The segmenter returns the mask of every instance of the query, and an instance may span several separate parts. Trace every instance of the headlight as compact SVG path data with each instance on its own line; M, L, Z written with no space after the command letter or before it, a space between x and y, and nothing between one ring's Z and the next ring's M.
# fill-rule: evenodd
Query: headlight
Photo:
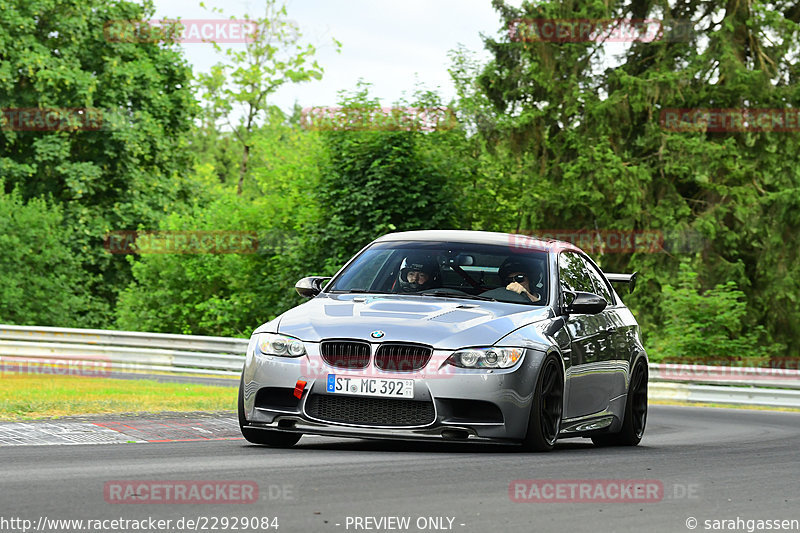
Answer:
M306 351L304 345L300 340L290 337L282 335L265 333L259 335L256 342L257 352L266 355L271 355L285 357L299 357L305 355Z
M493 347L489 348L477 348L461 350L458 351L448 358L447 362L452 365L463 368L508 368L513 366L523 357L524 349L520 348L504 348Z

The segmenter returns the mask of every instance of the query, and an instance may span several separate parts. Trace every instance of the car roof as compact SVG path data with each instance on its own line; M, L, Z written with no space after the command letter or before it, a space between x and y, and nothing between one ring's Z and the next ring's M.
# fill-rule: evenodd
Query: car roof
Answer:
M514 249L518 248L522 251L530 251L537 250L555 252L566 250L581 252L579 248L568 242L549 239L543 239L527 235L480 231L457 230L420 230L385 234L373 242L410 241L437 241L503 245L507 245Z

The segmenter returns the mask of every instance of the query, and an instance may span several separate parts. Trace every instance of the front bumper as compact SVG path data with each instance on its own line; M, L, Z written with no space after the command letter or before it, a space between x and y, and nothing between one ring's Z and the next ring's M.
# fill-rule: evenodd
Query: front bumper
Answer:
M243 394L245 414L249 427L331 436L415 440L450 440L516 443L525 437L536 380L544 353L529 348L520 362L510 369L477 370L461 369L443 363L453 352L435 350L428 365L419 372L386 372L370 366L362 370L335 368L327 365L319 355L318 344L306 343L308 354L297 359L248 354L243 375ZM366 398L358 395L329 394L326 390L328 374L362 377L414 379L414 395L412 401L417 405L433 406L432 412L425 422L392 425L391 418L370 423L336 420L316 414L312 404L321 400L327 402L342 398ZM307 382L300 399L291 400L290 395L299 379ZM389 399L384 402L401 402L406 401Z

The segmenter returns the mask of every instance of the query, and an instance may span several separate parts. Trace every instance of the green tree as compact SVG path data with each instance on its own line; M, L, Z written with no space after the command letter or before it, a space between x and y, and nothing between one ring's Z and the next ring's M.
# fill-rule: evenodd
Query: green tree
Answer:
M287 19L286 4L277 0L265 0L265 11L263 16L253 20L256 30L243 49L228 48L224 51L230 63L219 63L213 67L210 73L198 75L198 84L207 103L206 109L212 121L223 119L241 145L241 156L236 194L242 194L255 131L260 121L269 116L269 97L282 86L288 83L297 83L322 78L323 69L313 57L316 52L314 45L300 43L301 34L296 24ZM218 52L223 49L215 42L215 47Z
M740 362L745 366L758 366L784 347L763 342L767 336L763 325L752 328L746 326L747 301L743 292L737 289L735 281L729 281L702 292L697 275L684 260L674 284L665 284L662 289L664 298L662 308L665 323L663 328L658 328L650 337L647 347L651 360L670 362L690 361L716 365Z
M516 192L505 200L518 214L516 226L523 229L581 229L660 230L669 235L695 232L703 237L704 245L692 250L691 262L705 290L733 280L748 298L746 325L764 324L770 339L786 344L791 354L800 349L800 281L798 205L800 198L799 133L682 131L667 130L660 122L661 112L671 108L797 108L800 103L798 84L798 19L800 12L790 1L776 4L715 2L674 5L666 1L594 3L524 2L519 9L496 0L492 3L499 12L501 37L484 39L492 58L476 76L463 75L469 59L457 53L454 78L467 96L461 110L468 129L481 135L505 180L515 183ZM533 19L660 19L671 29L677 20L690 22L695 30L678 39L674 33L652 42L631 42L618 57L611 57L602 41L560 42L522 38L508 29L523 28ZM641 270L645 276L638 291L628 299L637 308L646 332L663 324L661 287L677 278L679 262L675 243L668 243L663 253L609 254L600 259L608 270Z
M450 133L395 130L360 126L352 130L343 125L321 133L325 150L320 182L314 191L319 211L318 229L309 228L309 232L318 235L318 243L311 247L321 255L319 264L325 264L325 271L333 272L363 246L384 233L420 229L445 229L459 226L456 218L458 183L452 172L458 165L452 156L444 157L446 144L441 142ZM371 109L377 117L381 115L379 102L368 94L369 84L361 84L355 92L341 97L342 116L347 116L349 109L365 117ZM404 108L438 107L429 96L419 101L397 106Z
M201 99L202 108L200 124L194 128L191 140L191 150L198 165L210 165L213 169L219 184L230 184L237 183L240 175L239 169L243 155L241 145L238 140L235 133L227 129L221 129L220 123L228 109L227 102L217 97L209 97L213 95L219 95L223 88L226 78L219 65L214 65L208 74L199 74L195 82L196 88L204 93L208 97ZM223 105L224 109L220 109L218 105Z
M90 277L83 269L71 246L75 232L64 224L63 209L57 204L36 197L24 203L21 194L16 190L6 194L0 186L0 323L29 325L76 326L86 325L92 322L93 304L88 289Z
M236 230L257 232L262 244L258 253L237 255L155 254L132 258L134 281L120 298L117 326L122 328L218 335L243 335L302 300L293 289L295 282L303 276L334 273L358 249L381 234L392 231L459 227L457 216L459 202L456 187L468 178L463 170L464 132L457 128L433 132L405 131L401 128L377 129L310 131L298 124L295 116L288 118L275 113L254 134L247 199L218 181L212 164L197 166L197 180L205 183L205 192L188 214L172 214L162 222L162 230ZM343 110L378 110L379 102L369 97L364 86L342 100ZM437 98L431 93L420 93L415 103L397 107L441 107Z
M245 336L262 321L265 311L261 309L268 287L264 282L264 260L277 251L261 246L252 254L249 242L243 242L242 253L217 253L212 249L205 253L197 247L191 246L170 248L168 253L144 253L140 257L130 256L134 281L121 293L116 311L118 327L127 330L237 336ZM264 233L259 206L228 193L209 202L196 205L189 213L175 213L162 220L161 231L184 232L199 237L208 232L240 233L244 237L251 232L264 241Z
M0 101L5 110L40 108L85 108L101 114L103 124L99 130L66 128L62 131L21 131L12 124L0 129L0 175L5 178L5 192L17 189L25 200L49 194L55 203L63 206L64 223L73 228L71 248L91 275L89 291L99 310L86 320L97 326L107 325L118 288L127 284L130 270L123 258L106 253L102 241L108 231L157 226L157 221L191 193L183 177L191 163L187 149L186 133L191 129L197 106L190 89L191 71L178 49L173 43L127 42L108 31L116 21L143 20L153 17L153 2L86 0L0 0Z
M183 213L172 213L162 221L160 230L202 232L210 231L251 232L257 236L258 246L254 253L177 253L130 256L134 280L121 295L117 309L117 327L126 329L194 334L246 336L257 326L300 302L300 298L292 287L299 278L314 272L305 230L312 225L317 209L311 194L317 182L321 147L318 136L289 125L283 116L272 116L268 125L255 130L251 162L252 198L239 197L231 187L219 183L213 165L197 166L197 181L204 184L192 206Z

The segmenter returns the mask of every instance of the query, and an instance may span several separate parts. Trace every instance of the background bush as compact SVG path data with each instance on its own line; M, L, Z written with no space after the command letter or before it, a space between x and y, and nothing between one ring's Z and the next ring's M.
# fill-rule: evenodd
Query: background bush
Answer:
M796 356L800 341L800 132L672 131L660 125L660 111L670 108L800 108L798 22L760 2L691 4L680 16L708 29L683 41L634 42L618 57L610 59L596 43L534 43L510 39L506 30L483 39L490 58L482 62L464 48L453 51L450 71L458 96L450 103L421 87L395 106L452 108L458 121L432 132L390 127L313 131L304 126L300 105L287 116L256 95L232 89L221 66L207 76L195 76L176 45L112 43L102 33L106 21L152 18L152 3L53 0L0 0L0 99L5 107L95 107L109 120L102 131L24 132L0 127L0 320L7 323L93 327L241 336L300 301L292 287L301 276L334 273L350 255L384 232L418 229L464 229L534 233L543 230L661 230L667 242L659 253L592 254L606 271L641 273L637 291L625 299L637 316L654 360L763 360L776 356ZM260 248L255 254L110 254L102 244L108 232L123 231L255 231ZM494 0L500 29L519 19L603 19L626 18L661 18L659 4L536 2L516 7ZM370 96L368 83L341 95L340 106L364 110L387 105ZM247 123L221 126L222 117L238 103L258 100ZM244 55L228 58L239 74L266 80ZM310 77L284 64L274 73L282 84ZM299 62L321 76L310 46Z

